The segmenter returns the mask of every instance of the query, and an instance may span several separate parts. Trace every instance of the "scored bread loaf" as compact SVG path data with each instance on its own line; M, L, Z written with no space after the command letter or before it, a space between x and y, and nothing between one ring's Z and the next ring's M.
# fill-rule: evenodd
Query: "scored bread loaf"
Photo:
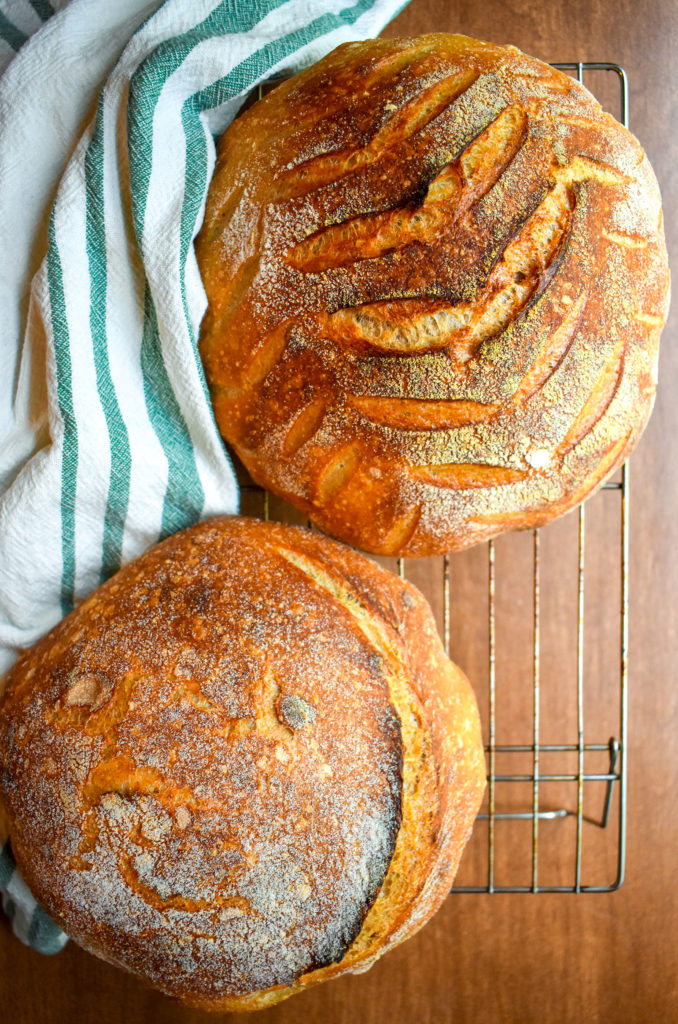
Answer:
M19 661L9 674L0 709L0 800L8 815L16 861L37 899L77 943L193 1006L218 1010L250 1010L270 1005L318 981L367 966L390 947L414 933L438 908L449 888L484 791L484 760L475 700L467 679L444 655L428 605L416 589L343 546L307 530L233 517L209 521L171 537L127 566L94 593Z
M248 109L223 135L197 252L208 300L199 344L218 425L256 481L301 508L325 531L360 547L385 554L425 555L467 546L506 530L539 525L579 503L623 461L644 428L654 398L658 341L667 310L669 280L658 186L642 147L578 82L513 48L438 33L418 38L346 44Z

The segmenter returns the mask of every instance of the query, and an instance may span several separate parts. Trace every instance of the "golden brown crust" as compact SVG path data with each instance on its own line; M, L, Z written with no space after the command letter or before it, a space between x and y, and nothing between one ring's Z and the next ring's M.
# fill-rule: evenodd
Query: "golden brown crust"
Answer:
M464 676L445 658L427 605L417 590L349 550L307 530L234 518L209 521L172 537L123 569L20 660L10 674L0 711L0 797L8 813L17 862L36 897L73 938L94 953L133 972L192 1005L220 1010L259 1009L329 976L363 967L417 929L437 909L451 882L484 788L484 765L475 700Z
M658 186L641 146L574 80L517 50L449 34L407 40L373 40L340 47L311 69L283 84L240 117L223 136L197 252L210 306L201 328L201 351L218 424L257 482L292 501L328 532L371 551L422 556L462 547L510 528L540 524L578 503L626 457L645 425L653 402L658 342L668 303L668 274Z

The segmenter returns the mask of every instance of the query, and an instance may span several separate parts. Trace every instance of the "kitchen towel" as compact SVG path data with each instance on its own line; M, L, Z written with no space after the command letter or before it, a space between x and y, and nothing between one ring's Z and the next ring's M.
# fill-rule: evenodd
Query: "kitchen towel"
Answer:
M206 302L193 249L215 160L215 142L255 86L274 75L297 71L342 43L376 35L407 0L164 0L0 0L0 332L0 673L90 591L157 540L212 514L237 512L237 484L214 421L196 344ZM0 853L0 891L18 937L44 952L55 952L67 939L35 904L15 869L8 842Z

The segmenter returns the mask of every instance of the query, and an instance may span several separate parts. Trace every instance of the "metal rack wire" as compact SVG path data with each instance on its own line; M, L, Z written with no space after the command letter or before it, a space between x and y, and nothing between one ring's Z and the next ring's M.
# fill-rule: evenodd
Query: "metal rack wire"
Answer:
M542 702L541 658L543 621L541 595L542 569L541 530L532 530L531 585L531 700L522 707L522 715L531 725L531 743L497 743L497 734L502 724L498 706L502 675L497 671L497 542L491 540L486 546L487 620L487 694L479 694L484 729L488 772L487 801L466 852L453 893L610 892L620 887L624 879L625 859L628 715L629 501L629 469L625 463L617 480L603 484L602 495L619 504L617 536L607 540L618 545L619 585L619 613L617 618L619 666L617 683L606 699L616 718L615 734L605 740L590 743L585 737L585 706L586 506L578 509L577 558L565 569L576 577L576 612L572 626L572 644L576 651L576 667L570 689L576 705L576 735L570 742L544 743L541 736ZM521 822L521 832L512 836L513 845L529 851L528 877L521 882L497 880L497 850L500 831ZM608 72L619 80L619 120L628 128L628 82L625 70L614 63L566 62L553 65L573 75L582 83L589 72ZM455 578L455 555L437 560L442 578L442 628L445 651L456 661L451 597ZM605 863L613 865L613 877L606 882L586 883L584 867L586 840L594 833L607 836ZM550 832L566 822L574 825L572 836L555 836L557 875L570 874L568 882L543 881L541 852ZM554 782L576 788L572 803L549 803L544 796L545 788ZM576 759L574 770L546 771L543 766L553 755ZM584 813L593 787L603 788L602 805L597 816ZM530 792L526 805L516 809L503 797L527 786ZM605 758L605 770L585 770L588 758ZM408 562L399 558L396 569L403 579L409 575ZM524 770L499 771L499 762L520 765ZM263 518L270 517L269 494L263 493Z

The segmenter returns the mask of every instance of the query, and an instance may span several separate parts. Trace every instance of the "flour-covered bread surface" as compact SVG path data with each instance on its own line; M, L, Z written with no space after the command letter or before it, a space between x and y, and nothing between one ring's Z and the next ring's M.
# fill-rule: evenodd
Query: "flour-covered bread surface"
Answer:
M509 529L539 525L579 503L625 459L647 422L655 390L657 346L668 302L668 274L658 184L640 144L574 79L515 49L454 35L434 34L418 38L347 43L249 108L223 135L197 251L209 304L201 329L201 351L218 425L257 482L302 508L325 531L360 547L385 554L425 555L467 546Z
M310 531L235 517L209 521L171 537L122 569L25 655L9 673L0 710L0 800L8 817L16 860L31 890L50 914L84 948L193 1006L218 1010L251 1010L269 1005L315 982L365 966L420 927L444 901L485 789L484 762L476 704L467 680L444 655L428 605L415 588L341 545Z

